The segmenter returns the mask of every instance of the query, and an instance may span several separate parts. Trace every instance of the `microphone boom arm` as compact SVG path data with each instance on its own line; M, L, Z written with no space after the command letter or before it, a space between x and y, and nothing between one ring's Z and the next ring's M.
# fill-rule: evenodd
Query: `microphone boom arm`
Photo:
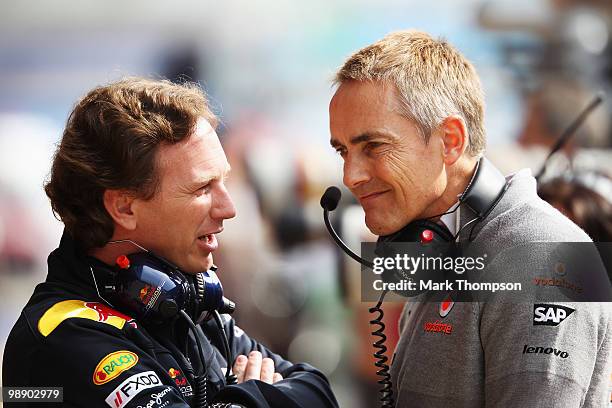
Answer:
M328 231L338 246L348 255L353 259L363 265L369 268L373 268L373 263L362 258L351 250L341 239L337 234L331 225L329 218L329 210L324 208L324 221Z

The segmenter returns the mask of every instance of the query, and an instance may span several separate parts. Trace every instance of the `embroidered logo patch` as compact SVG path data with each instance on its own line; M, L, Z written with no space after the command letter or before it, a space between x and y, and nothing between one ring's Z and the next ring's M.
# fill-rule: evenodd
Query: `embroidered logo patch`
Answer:
M453 325L451 324L443 323L438 320L434 322L427 322L423 325L423 329L425 332L445 334L446 335L452 335Z
M193 395L193 391L186 378L181 372L180 370L173 368L169 368L168 372L170 376L175 382L175 383L181 392L182 396L189 397Z
M179 370L174 368L170 368L168 372L171 377L175 382L177 386L182 386L186 384L187 383L186 379Z
M81 300L65 300L55 304L44 313L38 323L38 329L41 334L46 337L50 334L65 320L72 318L82 318L105 323L113 326L119 329L123 328L126 322L135 327L136 323L133 319L101 303L95 302L85 302Z
M569 353L565 351L558 349L550 347L544 347L538 346L536 347L532 346L524 345L523 354L531 354L533 353L554 355L565 359L569 357Z
M454 302L449 294L440 304L439 312L439 316L443 318L446 317L454 306Z
M536 325L557 326L573 313L575 309L564 306L551 304L535 304L534 309L533 324Z
M125 380L110 393L104 401L112 408L121 408L125 406L137 395L144 390L158 386L163 385L158 375L153 371L148 371L146 372L138 373L131 376ZM151 396L159 397L161 403L161 398L171 390L167 387L158 394L154 394Z
M104 357L98 364L95 370L94 369L93 380L94 384L99 385L107 383L115 378L125 371L134 366L138 361L138 357L135 353L124 350L111 353Z

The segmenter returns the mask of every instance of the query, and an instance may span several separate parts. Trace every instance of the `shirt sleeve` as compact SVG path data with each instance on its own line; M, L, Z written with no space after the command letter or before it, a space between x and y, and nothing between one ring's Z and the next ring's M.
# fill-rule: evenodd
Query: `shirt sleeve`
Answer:
M248 336L243 330L236 326L234 320L227 316L223 316L225 330L234 358L241 354L245 355L254 350L261 352L264 358L271 358L274 362L276 371L283 375L283 380L274 384L270 384L257 380L251 380L241 384L228 386L224 388L215 396L214 401L239 403L249 407L266 408L285 407L289 408L306 407L312 408L323 407L339 407L327 379L322 373L310 365L304 363L294 364L272 352L260 343ZM229 365L233 365L233 361Z

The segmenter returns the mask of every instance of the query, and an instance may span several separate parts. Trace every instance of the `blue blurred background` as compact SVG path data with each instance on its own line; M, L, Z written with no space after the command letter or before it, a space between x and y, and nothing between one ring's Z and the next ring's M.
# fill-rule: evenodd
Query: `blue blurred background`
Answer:
M312 0L308 2L179 0L171 2L106 0L98 1L57 0L44 2L6 0L1 2L0 25L0 349L36 283L46 278L46 256L57 244L63 228L52 214L42 187L50 166L52 155L73 104L91 88L130 75L198 81L207 92L222 123L219 133L234 170L228 186L237 206L238 217L227 222L216 261L227 295L238 302L237 323L250 334L292 359L311 362L329 375L342 406L373 407L377 389L367 322L367 304L360 302L358 268L338 253L324 230L318 199L328 184L341 185L341 162L330 147L327 109L333 90L330 83L335 71L349 54L396 29L417 28L448 39L477 66L487 97L488 155L506 174L528 166L537 171L554 140L598 89L609 95L612 78L611 11L610 1L530 0L436 0L334 1ZM612 173L609 101L590 118L569 147L552 162L549 177L581 172L602 175ZM346 194L336 221L353 246L371 238L363 224L363 215ZM389 346L397 339L396 320L402 305L392 303L387 310ZM609 200L609 184L600 180L590 186Z

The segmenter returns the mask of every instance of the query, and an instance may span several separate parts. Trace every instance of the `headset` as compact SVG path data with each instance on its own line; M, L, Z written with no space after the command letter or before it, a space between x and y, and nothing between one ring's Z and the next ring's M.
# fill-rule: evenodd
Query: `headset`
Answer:
M235 309L235 303L223 296L223 289L214 265L211 269L194 275L186 273L169 261L129 239L108 242L107 244L130 243L142 251L118 256L113 267L96 261L90 268L94 285L99 297L112 307L125 312L144 324L161 324L182 318L194 335L202 364L206 366L198 330L196 325L213 317L223 340L223 352L229 366L234 361L220 315L220 313L231 314ZM194 405L203 408L207 407L206 386L209 367L205 367L204 372L194 376ZM228 367L225 377L227 385L238 383L236 377ZM98 271L103 270L103 285L101 294L94 270Z
M151 251L145 249L131 240L109 241L110 244L129 242L143 251L117 257L114 267L107 269L107 280L104 286L104 295L108 297L110 302L125 310L129 310L136 319L145 323L162 323L176 317L182 309L189 315L191 319L199 323L209 317L214 311L231 314L235 309L235 304L223 296L223 288L215 272L217 268L213 266L210 270L193 275L182 272L176 265Z

